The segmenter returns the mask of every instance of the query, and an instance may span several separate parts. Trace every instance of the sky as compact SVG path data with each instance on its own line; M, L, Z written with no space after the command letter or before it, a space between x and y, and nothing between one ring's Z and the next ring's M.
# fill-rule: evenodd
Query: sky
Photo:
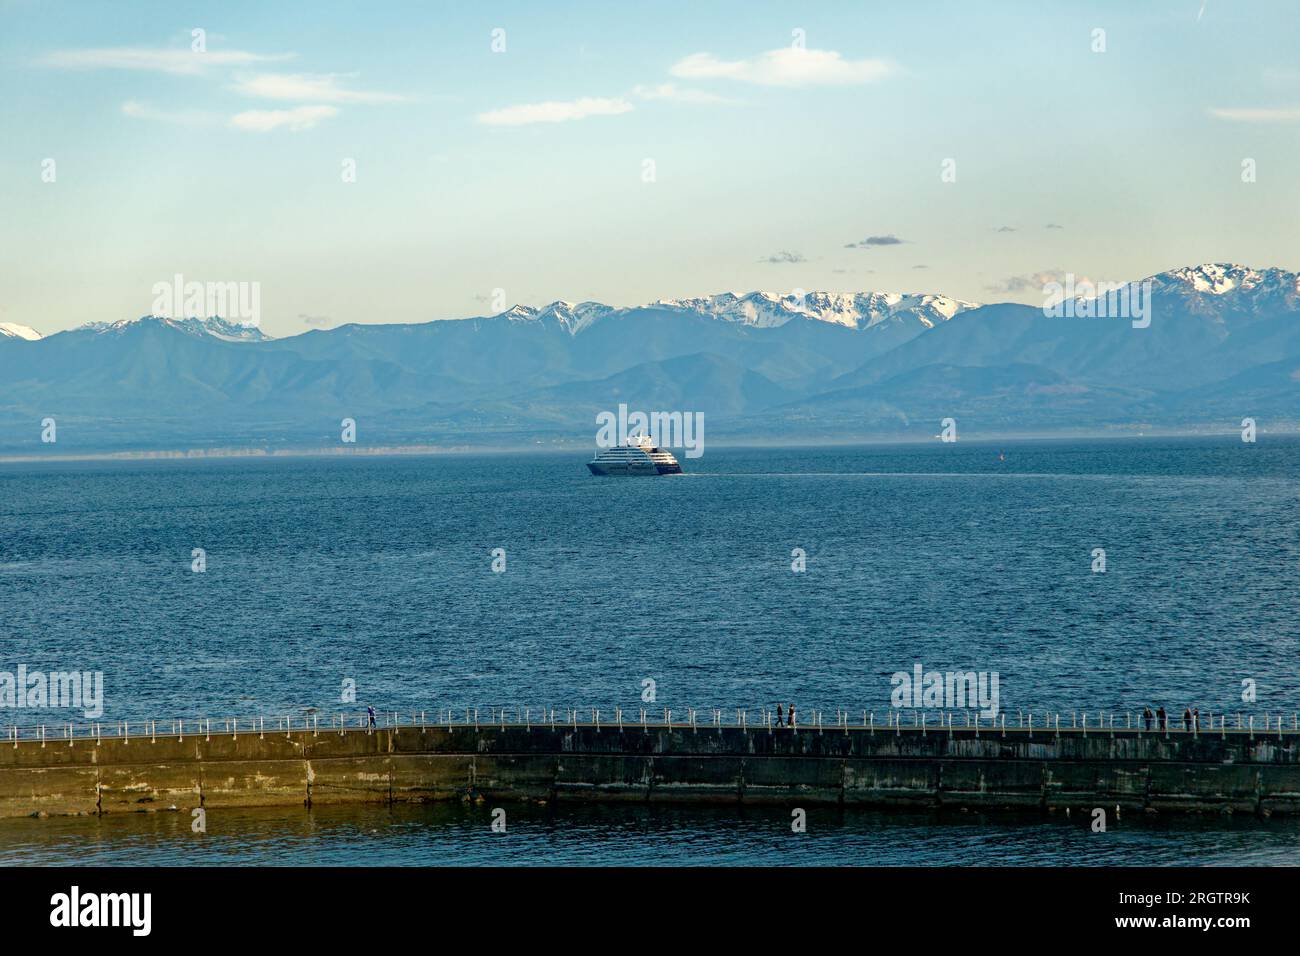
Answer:
M495 313L499 304L595 300L618 306L728 291L934 292L968 300L1042 302L1043 281L1067 272L1096 281L1123 281L1206 261L1300 269L1300 3L1260 0L1176 0L1056 4L947 2L357 3L129 3L0 0L0 318L45 332L148 314L159 281L259 283L262 329L277 337L350 322L415 322Z

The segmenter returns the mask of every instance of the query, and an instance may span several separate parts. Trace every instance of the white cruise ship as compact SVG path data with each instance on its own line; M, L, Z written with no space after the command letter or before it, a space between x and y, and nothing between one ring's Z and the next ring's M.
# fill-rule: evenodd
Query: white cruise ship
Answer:
M634 436L628 438L624 445L599 450L588 466L593 475L608 476L628 476L680 474L682 470L677 460L669 451L654 446L650 438L645 436Z

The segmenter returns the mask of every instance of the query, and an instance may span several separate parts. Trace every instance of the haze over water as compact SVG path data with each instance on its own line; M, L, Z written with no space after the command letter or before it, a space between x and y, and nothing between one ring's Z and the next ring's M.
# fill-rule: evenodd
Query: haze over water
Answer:
M538 454L392 458L36 463L0 467L0 669L103 670L106 721L348 712L479 707L639 707L642 678L656 681L656 708L757 708L795 700L801 710L887 711L892 673L913 668L998 671L1003 711L1138 711L1143 705L1290 716L1300 705L1300 676L1296 671L1300 440L1264 435L1252 446L1237 437L708 451L680 477L624 481L587 476L582 455ZM1084 828L1052 821L829 813L795 849L777 811L521 809L516 841L493 841L478 808L315 809L312 813L240 811L240 830L183 861L302 862L513 862L530 845L541 862L957 862L955 846L970 846L973 862L1295 862L1294 828L1245 820L1122 825L1127 848L1110 859ZM187 821L147 814L120 819L4 822L5 862L69 859L169 862ZM67 711L24 712L20 724L66 721ZM357 681L357 705L338 703L343 679ZM1241 704L1241 681L1257 681L1258 703ZM207 572L191 573L191 549L207 550ZM1106 549L1107 573L1091 573L1093 548ZM807 572L791 572L793 548L807 551ZM507 571L491 572L492 549L506 549Z

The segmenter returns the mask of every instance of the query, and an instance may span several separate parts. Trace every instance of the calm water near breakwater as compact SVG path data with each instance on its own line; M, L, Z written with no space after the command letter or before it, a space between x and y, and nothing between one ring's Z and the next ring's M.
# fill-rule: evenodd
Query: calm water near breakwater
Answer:
M1239 865L1294 865L1300 861L1300 827L1294 822L1221 817L1109 820L1106 833L1093 833L1081 817L962 813L881 813L809 808L806 833L792 834L789 810L608 806L550 808L506 804L506 833L491 832L492 807L457 804L208 811L206 834L191 833L188 813L117 814L104 817L0 820L0 864L131 865L710 865L957 865Z
M106 721L295 714L305 709L435 711L441 707L640 706L641 679L656 681L658 708L751 708L793 700L803 709L887 710L892 673L913 667L998 671L1004 711L1168 709L1290 714L1299 708L1300 440L1264 436L1253 446L1234 438L970 443L823 449L710 449L679 478L592 479L578 454L8 464L0 467L0 669L103 670ZM1297 862L1294 824L1212 820L1121 824L1099 846L1084 826L1054 821L831 813L795 847L779 814L707 810L526 809L506 839L494 838L473 807L231 812L226 837L195 844L180 816L0 822L0 861L199 862L656 862L904 863L965 862ZM67 711L1 711L0 723L59 722ZM343 680L356 681L357 706L339 704ZM191 573L191 549L207 550L207 572ZM1091 573L1092 549L1106 548L1107 573ZM807 572L791 573L791 549L807 552ZM1255 705L1239 700L1245 678L1259 686ZM492 549L506 549L507 571L492 573Z

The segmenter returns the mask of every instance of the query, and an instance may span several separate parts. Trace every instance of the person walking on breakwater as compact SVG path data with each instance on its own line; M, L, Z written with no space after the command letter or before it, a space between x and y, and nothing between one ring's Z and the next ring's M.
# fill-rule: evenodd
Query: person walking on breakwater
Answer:
M782 706L778 703L776 710L776 726L783 726L783 719L784 721Z
M1152 723L1154 715L1150 707L1149 706L1144 708L1143 715L1142 715L1146 730L1149 731L1152 729Z
M1192 728L1192 712L1190 707L1185 707L1183 718L1185 731L1190 732Z
M1194 730L1199 733L1200 728L1199 711L1199 707L1197 707L1192 709L1192 726Z
M367 706L368 724L368 732L376 728L376 715L373 706Z
M1157 708L1156 715L1159 729L1167 732L1168 728L1168 719L1167 714L1162 705Z
M795 705L790 702L788 709L788 726L794 729L796 725L795 718Z

